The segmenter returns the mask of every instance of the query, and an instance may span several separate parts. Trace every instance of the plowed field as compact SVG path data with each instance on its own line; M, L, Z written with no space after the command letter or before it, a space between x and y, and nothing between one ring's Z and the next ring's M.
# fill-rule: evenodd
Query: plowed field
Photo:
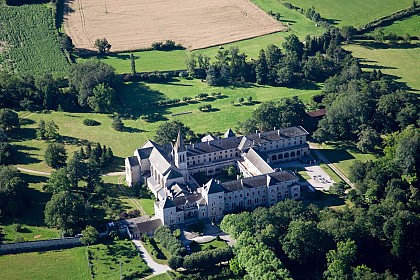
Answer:
M284 30L284 26L268 15L248 0L124 0L70 0L66 4L64 19L64 28L77 48L93 49L94 41L98 38L106 38L112 46L111 51L135 50L150 47L153 42L171 40L189 49L198 49L259 36Z

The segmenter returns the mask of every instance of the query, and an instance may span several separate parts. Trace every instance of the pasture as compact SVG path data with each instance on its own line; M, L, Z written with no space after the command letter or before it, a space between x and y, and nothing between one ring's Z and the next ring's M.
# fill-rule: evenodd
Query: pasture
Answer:
M261 10L251 2L247 0L221 0L207 1L201 0L197 1L187 0L174 1L166 0L157 1L119 0L106 2L102 0L76 0L69 3L69 8L65 10L64 21L64 29L71 38L77 48L92 49L96 39L106 37L112 46L112 51L136 50L150 47L153 42L171 40L189 49L198 49L259 36L285 30L284 26Z
M67 72L69 64L61 48L57 38L57 32L55 29L51 8L46 5L36 4L10 7L0 2L0 70L2 69L23 74L37 75L46 73L50 73L54 76L64 76Z
M123 102L123 107L119 112L134 116L132 118L123 120L127 130L119 133L112 128L112 120L108 114L86 113L52 112L48 114L42 113L36 113L30 114L21 112L19 116L28 118L22 126L20 133L21 137L13 142L17 147L18 152L17 163L23 166L42 171L52 170L43 162L47 141L35 140L35 131L37 124L41 119L45 121L52 120L59 126L59 132L62 137L61 141L65 143L69 156L81 146L87 140L111 147L116 157L116 164L122 167L124 158L130 155L148 139L153 138L159 125L165 120L178 120L184 122L197 133L214 132L224 132L230 127L234 130L237 123L249 117L258 104L264 101L277 100L283 97L297 96L305 102L309 102L312 96L321 92L323 84L314 84L302 85L298 88L275 87L252 84L247 84L240 86L218 87L211 87L200 80L179 78L163 84L136 82L125 83L120 90L120 97ZM145 108L145 105L161 100L188 97L194 97L202 92L210 94L213 92L221 92L221 97L188 102L181 102L170 107L163 107ZM147 122L139 117L151 113L158 113L162 120L155 122ZM100 126L90 127L83 125L83 121L86 117L101 122ZM197 107L208 104L212 106L211 112L200 112ZM246 99L250 95L253 103L239 104L236 100L241 97Z
M0 264L1 278L11 280L84 280L91 279L88 265L86 247L78 247L59 251L39 252L0 256Z
M358 27L368 23L374 20L391 14L397 11L410 7L414 1L410 0L386 1L380 0L354 0L350 1L342 0L331 1L325 0L291 0L286 2L288 2L305 10L313 6L318 13L320 13L321 17L339 26L352 25L350 26Z
M369 41L365 41L355 44L343 46L345 49L352 52L355 57L360 59L361 65L363 70L370 71L374 69L380 69L383 73L394 77L399 82L406 83L409 90L418 93L420 89L420 81L418 77L420 77L420 46L419 41L412 41L410 45L401 45L391 46L386 44Z
M402 36L407 33L411 35L412 36L420 36L420 15L413 15L413 16L400 20L395 21L390 25L385 26L384 25L383 30L385 34L392 32L398 35L398 36Z

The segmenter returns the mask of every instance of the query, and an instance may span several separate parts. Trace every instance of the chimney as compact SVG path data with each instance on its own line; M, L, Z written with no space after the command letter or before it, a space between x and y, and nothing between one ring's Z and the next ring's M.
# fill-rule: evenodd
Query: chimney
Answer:
M258 133L258 137L261 138L261 133Z
M274 127L274 130L276 130L276 127Z
M259 133L258 132L258 130L255 130L255 134Z

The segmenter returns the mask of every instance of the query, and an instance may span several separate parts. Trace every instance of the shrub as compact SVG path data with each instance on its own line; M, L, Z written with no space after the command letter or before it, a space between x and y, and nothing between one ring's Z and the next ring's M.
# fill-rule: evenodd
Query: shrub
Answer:
M84 125L89 126L97 126L101 124L101 123L95 120L91 119L84 119L83 122Z

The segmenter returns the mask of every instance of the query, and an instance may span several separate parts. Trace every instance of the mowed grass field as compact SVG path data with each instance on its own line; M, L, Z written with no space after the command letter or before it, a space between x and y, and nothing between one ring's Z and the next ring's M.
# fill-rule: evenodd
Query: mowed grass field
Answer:
M363 70L370 71L374 69L380 69L385 74L394 76L398 82L406 83L410 90L417 93L420 93L420 45L419 41L412 41L409 46L394 47L384 44L379 44L367 41L369 42L359 42L359 44L345 45L345 49L352 52L354 56L360 59Z
M354 143L346 142L327 142L329 143L318 144L314 144L318 150L346 176L350 175L349 174L349 169L352 164L357 160L363 162L376 159L376 156L373 154L364 154L359 151L356 147ZM334 180L336 179L330 175ZM328 171L332 171L331 169ZM328 166L325 167L328 168Z
M0 256L0 263L1 279L14 280L86 280L91 279L88 266L86 247L79 247L75 248L58 251L27 253Z
M19 165L42 171L48 171L52 170L44 164L44 153L48 143L44 141L36 140L35 135L37 124L41 119L45 121L52 120L59 126L59 132L62 137L61 141L66 144L69 156L87 141L98 142L111 148L116 156L117 165L122 166L124 158L130 155L148 139L153 139L159 125L165 120L180 120L197 133L214 132L225 132L229 127L234 129L237 123L249 117L254 109L263 101L277 100L283 97L297 96L305 102L309 102L312 96L321 92L322 84L303 85L299 88L270 87L251 84L240 87L211 87L200 80L176 79L170 82L162 84L135 82L124 84L120 91L120 97L124 104L124 110L133 115L133 119L124 119L123 122L127 129L123 132L115 131L112 127L112 119L108 114L85 113L51 112L50 114L21 112L19 117L26 117L20 132L20 137L13 142L17 147L18 152L17 161ZM212 98L202 101L195 101L188 103L182 102L171 107L164 107L144 108L147 104L158 100L188 97L193 97L201 93L211 94L213 92L221 92L222 96L218 99ZM139 118L150 113L158 113L161 117L162 121L149 123ZM84 118L90 118L100 122L100 126L90 127L83 125ZM239 105L237 99L241 97L245 99L249 96L253 98L252 104ZM200 112L198 107L209 103L212 107L212 112ZM236 105L231 105L231 101L235 101ZM175 115L187 112L187 114Z
M390 25L385 26L384 25L383 30L385 34L392 32L398 35L398 36L402 36L407 33L411 35L412 36L420 36L420 15L413 15L413 16L400 20L395 21ZM372 34L373 32L374 31L370 32Z
M313 6L318 13L320 13L321 17L325 19L330 20L335 24L339 26L343 26L350 25L355 27L359 27L381 17L386 16L400 10L410 7L414 1L410 0L386 0L388 1L380 0L354 0L350 1L346 0L337 0L333 1L325 0L289 0L287 1L300 8L307 9Z
M36 4L10 7L5 5L1 0L0 5L0 70L14 71L27 75L37 75L46 73L50 73L54 76L64 76L67 72L69 65L65 56L61 49L58 41L51 9L48 5Z

